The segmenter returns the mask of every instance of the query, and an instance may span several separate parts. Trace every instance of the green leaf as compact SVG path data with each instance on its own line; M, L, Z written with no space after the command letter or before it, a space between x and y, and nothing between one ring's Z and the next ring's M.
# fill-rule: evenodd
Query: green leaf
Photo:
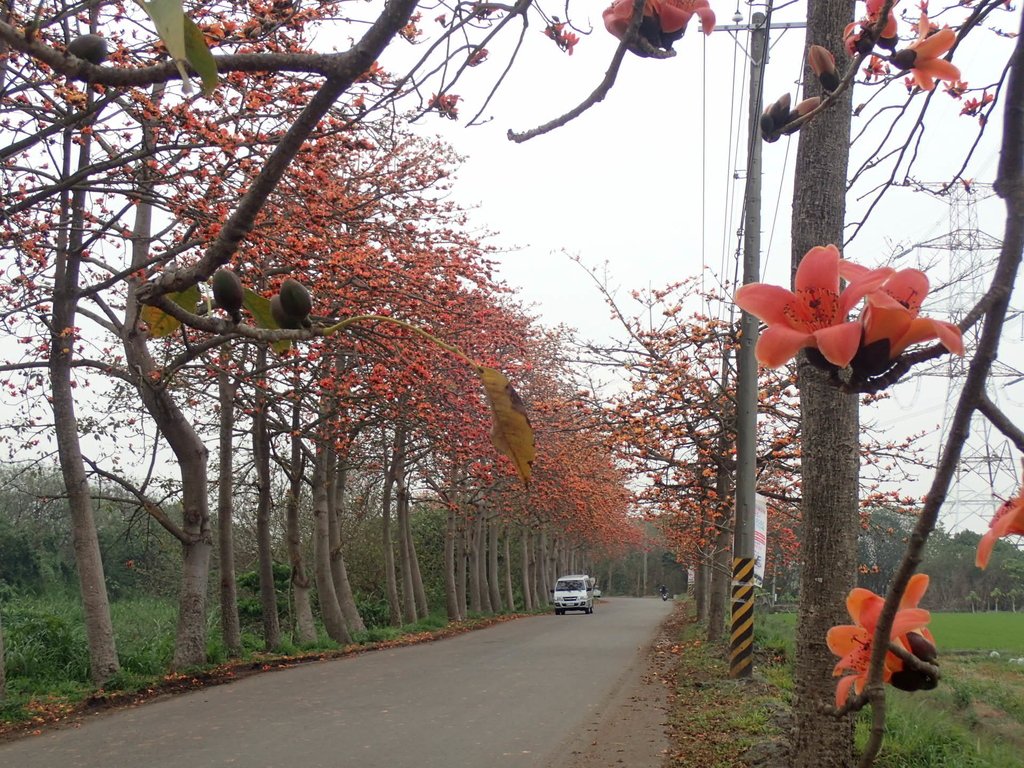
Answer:
M216 90L218 83L217 66L214 58L206 44L205 38L202 31L186 16L184 20L185 44L188 62L201 78L203 94L208 97Z
M171 335L182 323L174 317L153 306L145 305L141 311L141 317L149 327L149 335L153 338L160 338ZM190 312L194 312L197 304L202 300L200 291L197 285L193 285L183 291L167 295L173 302Z
M274 318L270 309L270 303L268 299L246 287L243 294L243 304L252 316L256 326L268 329L280 329L279 325ZM278 354L282 354L291 348L291 340L279 340L271 344L271 348Z
M136 0L137 4L145 10L155 24L157 33L165 45L171 57L176 61L183 80L183 86L186 93L190 92L191 86L187 72L181 63L188 60L188 49L186 45L185 30L185 16L181 0Z

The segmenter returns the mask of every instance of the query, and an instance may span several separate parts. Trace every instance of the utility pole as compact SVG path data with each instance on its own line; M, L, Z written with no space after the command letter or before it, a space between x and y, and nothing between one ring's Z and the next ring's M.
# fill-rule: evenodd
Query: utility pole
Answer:
M736 436L737 464L735 482L735 510L730 657L730 678L749 678L753 671L754 590L754 532L758 382L755 348L759 330L757 318L742 311L740 323L740 342L737 357ZM742 280L744 284L759 280L760 265L761 197L761 142L759 134L759 120L763 107L763 83L767 52L768 31L764 14L757 13L752 16L750 48L750 73L748 153L744 200L744 241Z

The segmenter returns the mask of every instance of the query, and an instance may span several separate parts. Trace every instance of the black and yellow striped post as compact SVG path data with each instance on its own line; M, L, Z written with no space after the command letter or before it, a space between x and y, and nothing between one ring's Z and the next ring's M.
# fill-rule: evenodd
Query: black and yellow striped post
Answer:
M752 676L753 658L754 589L753 574L755 559L751 557L734 557L733 563L731 633L730 652L730 678L743 678Z

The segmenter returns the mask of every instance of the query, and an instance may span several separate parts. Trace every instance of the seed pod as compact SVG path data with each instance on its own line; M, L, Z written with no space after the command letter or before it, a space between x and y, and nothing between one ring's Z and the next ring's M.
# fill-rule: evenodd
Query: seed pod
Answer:
M67 51L76 57L87 61L95 65L101 64L108 57L108 44L104 38L95 34L83 34L73 39L68 45Z
M274 295L270 300L270 308L272 317L281 329L298 329L303 326L302 319L296 318L289 314L283 309L280 295Z
M307 318L312 308L311 296L306 288L299 282L291 278L287 278L282 282L279 293L281 309L292 318L300 322Z
M934 663L937 658L937 650L935 646L921 634L917 632L911 632L906 635L908 642L910 651L918 658L928 663Z
M235 323L242 322L241 309L243 305L244 293L242 284L236 273L232 269L221 268L212 276L212 284L213 294L216 305L227 312Z
M808 57L808 62L825 91L831 92L836 90L841 82L836 69L834 55L827 49L819 45L812 45L809 50Z

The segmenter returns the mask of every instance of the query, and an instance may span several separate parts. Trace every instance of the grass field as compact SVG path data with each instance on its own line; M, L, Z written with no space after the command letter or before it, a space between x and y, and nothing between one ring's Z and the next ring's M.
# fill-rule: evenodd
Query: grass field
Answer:
M1006 612L952 613L932 612L929 627L935 637L940 652L974 651L985 652L997 651L1004 656L1024 657L1024 612L1014 613ZM796 615L792 613L762 615L755 617L755 622L764 621L774 642L784 643L784 638L775 638L775 635L793 633L796 623Z
M1024 768L1024 665L1010 664L1009 659L1024 656L1024 613L992 612L988 613L933 613L930 627L938 642L941 682L935 691L908 693L887 687L888 716L886 739L875 768ZM792 614L759 615L755 621L756 643L764 658L779 658L782 663L761 665L755 673L775 685L784 697L792 690L792 665L796 616ZM862 713L858 720L858 737L860 745L866 740L868 713ZM998 657L989 656L993 650L1000 652Z
M1024 613L996 612L982 613L932 613L930 628L941 651L997 651L1003 654L1024 656Z

